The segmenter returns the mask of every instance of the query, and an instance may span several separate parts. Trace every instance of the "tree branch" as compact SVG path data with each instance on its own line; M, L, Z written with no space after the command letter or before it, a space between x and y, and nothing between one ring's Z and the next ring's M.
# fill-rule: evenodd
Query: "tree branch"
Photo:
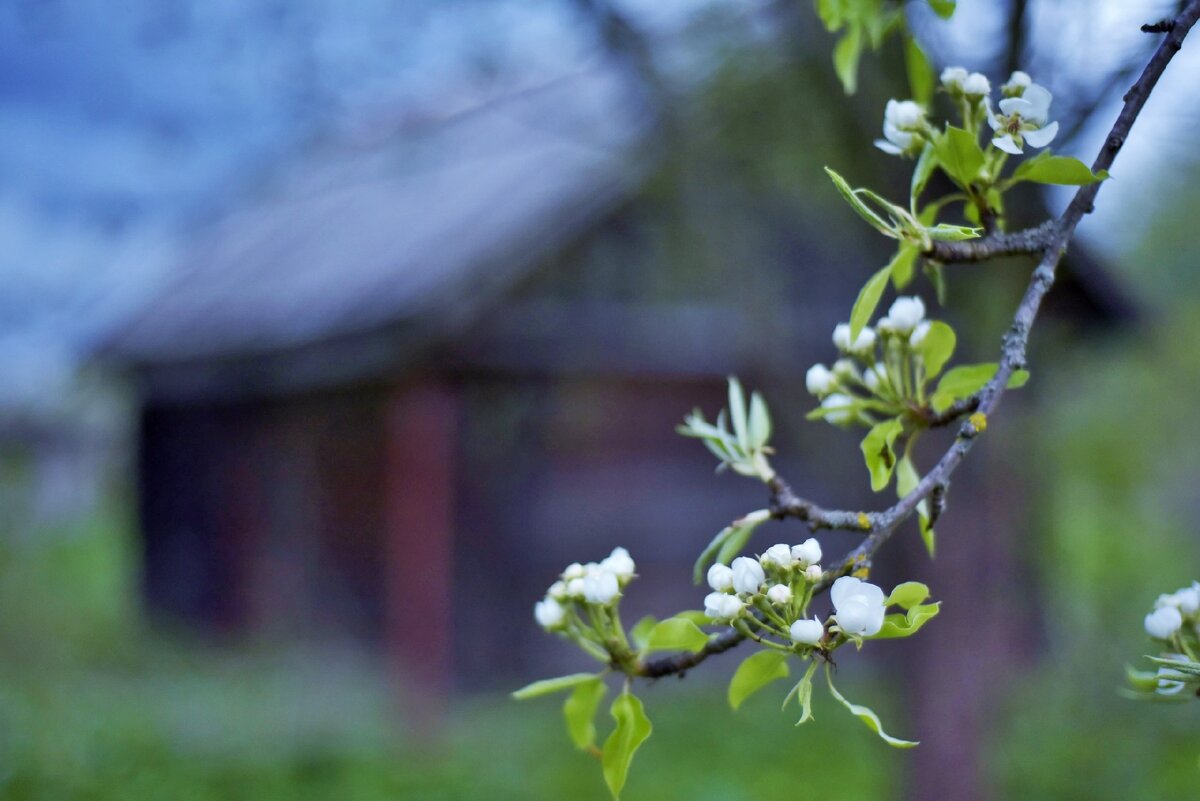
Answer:
M1014 371L1024 368L1029 335L1043 300L1055 281L1055 272L1082 217L1091 211L1101 182L1081 187L1060 218L1030 231L1046 230L1047 241L1041 246L1042 255L1002 342L1000 362L996 374L977 395L977 410L963 425L953 444L911 492L883 512L869 513L827 510L796 496L784 480L777 477L770 482L773 517L798 517L816 528L862 529L869 532L865 539L844 558L839 566L825 573L817 591L828 588L835 579L868 564L880 548L926 497L933 500L944 492L951 476L986 426L987 417L995 412ZM1124 99L1124 105L1092 167L1093 173L1110 168L1155 86L1200 15L1200 0L1191 0L1170 25L1158 24L1167 34ZM713 638L701 651L641 663L636 674L652 678L683 673L713 655L728 651L742 641L743 636L732 629Z
M1036 255L1044 252L1057 233L1058 221L1048 220L1039 226L1015 232L997 232L981 238L954 242L935 241L931 249L925 252L925 256L933 260L946 263L977 262L1010 255Z

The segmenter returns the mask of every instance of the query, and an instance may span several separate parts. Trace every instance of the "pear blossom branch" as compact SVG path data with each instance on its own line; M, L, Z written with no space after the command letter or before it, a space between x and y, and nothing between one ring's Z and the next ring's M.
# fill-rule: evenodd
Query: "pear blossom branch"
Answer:
M935 241L924 255L931 260L946 263L978 262L1000 257L1016 255L1038 255L1044 252L1057 233L1058 221L1049 220L1035 227L1015 232L997 232L981 238L955 242Z
M814 591L827 590L836 578L870 565L870 560L924 499L930 499L931 506L939 507L950 478L987 425L988 418L997 409L1013 373L1024 368L1028 339L1043 300L1053 285L1058 266L1082 218L1092 210L1101 182L1080 187L1064 213L1057 219L1014 236L1030 233L1033 240L1046 239L1037 250L1016 251L1042 254L1002 342L999 366L993 378L972 398L967 399L975 410L961 427L954 442L916 487L886 510L873 513L828 510L797 496L779 475L769 481L772 517L797 517L814 528L857 529L868 533L861 543L847 554L840 565L825 573ZM1170 24L1159 23L1153 28L1167 33L1131 89L1124 95L1124 104L1091 168L1094 173L1110 168L1151 93L1192 27L1200 20L1200 0L1191 0ZM682 673L712 656L732 649L745 637L732 629L712 638L702 650L637 664L636 675L653 678ZM992 255L1006 255L1010 252L998 248ZM954 414L960 415L968 410L966 404ZM984 239L993 241L1003 235L995 234Z

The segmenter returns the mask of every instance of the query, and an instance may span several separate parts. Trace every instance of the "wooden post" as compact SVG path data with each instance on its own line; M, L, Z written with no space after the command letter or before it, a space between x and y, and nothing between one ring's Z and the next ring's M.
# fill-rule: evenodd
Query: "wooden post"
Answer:
M417 731L435 728L440 718L451 676L452 623L451 600L457 399L450 387L430 381L400 386L388 401L385 417L387 444L385 487L385 580L386 614L385 644L402 708L407 710Z

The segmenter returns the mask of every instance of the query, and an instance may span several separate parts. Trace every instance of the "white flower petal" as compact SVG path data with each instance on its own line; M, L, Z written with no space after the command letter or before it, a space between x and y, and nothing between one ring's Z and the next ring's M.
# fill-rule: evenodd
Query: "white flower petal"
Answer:
M1036 148L1044 147L1050 144L1057 135L1059 128L1059 123L1055 121L1044 127L1023 132L1023 139L1029 145Z
M1028 112L1022 112L1022 117L1040 125L1045 123L1048 118L1049 107L1052 100L1052 94L1045 88L1037 84L1033 84L1026 88L1024 93L1020 99L1028 103L1030 107Z
M904 151L892 143L884 139L878 139L874 141L874 145L883 152L893 155L901 155Z
M1003 99L999 101L999 107L1002 113L1009 116L1015 114L1019 114L1022 118L1026 118L1030 117L1035 108L1033 104L1024 98L1013 97Z
M997 137L992 140L992 144L1001 150L1011 154L1018 155L1022 154L1023 150L1016 144L1014 138L1009 134L1004 134L1003 136Z

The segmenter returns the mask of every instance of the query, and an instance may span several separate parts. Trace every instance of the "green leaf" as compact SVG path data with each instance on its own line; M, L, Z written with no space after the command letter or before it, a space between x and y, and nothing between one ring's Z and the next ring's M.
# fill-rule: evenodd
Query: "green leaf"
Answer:
M940 164L947 175L964 188L970 185L978 175L984 164L984 154L974 134L963 129L949 125L943 134L935 138L935 146Z
M911 281L913 275L915 262L920 251L919 245L911 242L902 242L898 250L889 265L890 275L894 286L899 290L905 288Z
M912 177L910 193L911 201L914 206L924 190L933 171L938 165L935 146L929 141L924 147L916 163Z
M898 748L909 748L917 746L918 742L905 740L893 737L885 732L878 717L870 708L852 703L839 693L832 681L831 670L827 663L825 670L827 681L831 694L837 700L888 744Z
M512 697L517 700L524 700L570 689L582 683L596 678L595 674L583 673L578 673L555 678L536 681L512 693Z
M843 0L817 0L816 5L817 14L822 21L828 31L835 32L841 28L845 23L845 17L843 9Z
M943 266L938 263L930 261L926 261L923 268L923 272L934 287L936 295L939 305L946 306L947 288L945 279Z
M728 396L731 424L739 445L745 450L749 450L749 431L744 393L739 381L731 375L728 379Z
M895 613L886 615L881 631L866 639L892 639L909 637L916 633L927 622L937 615L940 610L940 602L930 604L922 604L915 606L903 614Z
M846 95L851 95L856 92L858 70L862 47L862 27L858 25L851 25L835 47L833 57L836 73L843 86Z
M761 523L755 522L744 525L732 527L732 531L720 548L716 561L726 565L742 551L754 531Z
M751 397L749 417L749 433L750 445L752 449L760 449L767 444L771 434L772 426L768 410L764 400L758 392L754 392Z
M932 240L953 242L979 238L983 228L961 226L943 223L924 229Z
M611 706L610 713L616 722L616 727L604 744L602 756L602 765L604 777L614 799L619 799L619 795L625 784L630 764L637 749L652 734L652 726L645 714L641 701L634 695L626 691L616 698Z
M709 640L693 621L678 617L672 617L657 623L649 633L643 652L648 653L659 651L685 651L694 653L702 650Z
M795 725L799 726L813 718L811 710L813 686L812 681L817 665L817 661L813 659L800 681L796 684L785 698L781 709L786 709L788 703L793 696L797 698L797 702L801 707L802 712L801 717Z
M902 431L902 423L897 417L874 425L861 442L861 448L867 468L870 474L872 490L878 492L887 486L896 463L896 458L893 446L896 439Z
M927 501L922 501L918 506L918 518L921 537L924 544L931 559L935 557L936 545L936 535L934 530L930 523L928 514L922 510L927 509Z
M849 185L842 176L826 166L825 170L842 196L861 217L882 233L892 235L892 226L881 218L878 214L866 205Z
M1150 661L1163 666L1187 675L1188 676L1200 677L1200 663L1175 659L1155 657L1147 657Z
M854 343L863 329L872 317L884 292L895 258L893 262L876 272L866 283L859 292L852 309L849 322L850 328L850 342Z
M1136 689L1143 692L1152 692L1157 690L1159 685L1159 679L1157 671L1140 671L1135 669L1131 666L1127 665L1126 670L1127 681Z
M910 581L896 586L885 602L885 606L897 605L906 610L913 608L928 598L930 594L928 586L920 582Z
M1012 175L1011 182L1030 181L1045 184L1081 186L1099 182L1109 177L1107 170L1095 174L1081 161L1073 157L1051 155L1048 151L1044 151L1035 157L1025 161L1018 166Z
M982 363L971 365L963 365L952 369L943 375L931 399L931 403L936 411L941 412L950 407L954 402L971 396L984 387L995 375L998 368L998 363ZM1026 370L1016 370L1008 381L1008 388L1019 388L1027 382L1029 375Z
M957 0L929 0L930 5L937 15L944 19L949 19L955 12Z
M638 621L629 632L630 637L634 644L639 650L643 650L646 646L650 632L654 628L658 621L653 615L647 615Z
M935 78L932 67L927 57L915 38L910 35L904 35L906 69L912 98L928 108L933 99Z
M690 621L698 626L711 625L714 621L703 612L698 610L685 610L675 614L674 617Z
M579 750L587 750L594 746L596 731L594 721L596 711L607 690L603 681L597 677L592 680L577 685L564 703L563 712L569 736Z
M940 373L945 364L952 356L956 346L956 335L951 326L941 321L931 321L929 328L924 338L916 348L917 354L921 356L925 369L927 379L932 379Z
M897 497L902 498L918 486L920 477L911 459L906 452L899 461L896 468L896 477L897 481L896 485Z
M772 682L789 676L786 653L773 650L763 650L749 656L740 664L731 680L728 690L728 701L735 711L751 695Z

